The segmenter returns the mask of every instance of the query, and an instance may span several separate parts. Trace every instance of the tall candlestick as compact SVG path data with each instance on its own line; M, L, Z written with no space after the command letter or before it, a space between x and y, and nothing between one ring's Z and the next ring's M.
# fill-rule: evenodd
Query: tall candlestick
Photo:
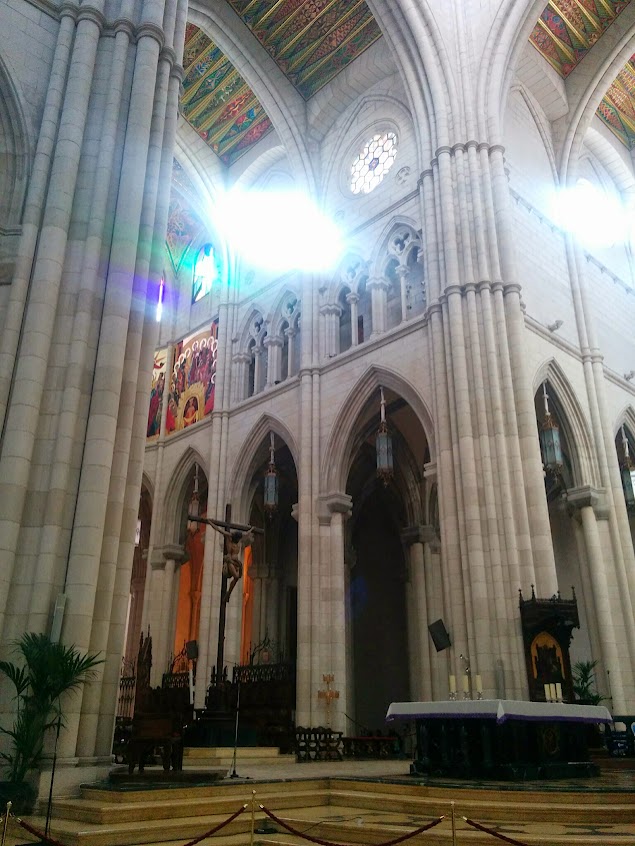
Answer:
M455 694L457 693L456 679L455 675L451 674L449 677L449 687L450 693Z
M476 680L476 690L478 694L482 694L483 693L483 689L482 678L480 674L477 674L475 678Z
M469 677L467 673L465 673L463 677L463 690L464 694L469 694L470 690Z
M562 688L561 683L556 683L555 687L556 689L556 698L558 702L562 702Z
M551 702L550 686L549 684L545 683L544 686L545 701L549 702L550 700Z
M557 696L556 695L556 688L555 684L551 683L549 686L550 692L550 701L556 701Z

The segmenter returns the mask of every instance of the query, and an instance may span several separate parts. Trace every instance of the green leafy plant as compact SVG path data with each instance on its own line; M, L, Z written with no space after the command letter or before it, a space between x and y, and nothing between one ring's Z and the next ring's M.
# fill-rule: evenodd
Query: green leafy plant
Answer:
M595 676L594 671L598 663L598 660L593 661L580 661L574 664L572 670L573 690L578 704L597 705L606 699L598 693L595 688Z
M14 644L23 659L20 664L0 660L0 670L12 683L16 690L17 711L12 730L0 728L1 732L10 738L10 751L0 753L8 772L8 780L15 783L23 783L29 771L38 767L42 759L46 734L50 728L63 726L62 697L64 693L77 689L92 677L95 666L103 662L96 653L83 655L74 647L52 642L46 634L26 633Z

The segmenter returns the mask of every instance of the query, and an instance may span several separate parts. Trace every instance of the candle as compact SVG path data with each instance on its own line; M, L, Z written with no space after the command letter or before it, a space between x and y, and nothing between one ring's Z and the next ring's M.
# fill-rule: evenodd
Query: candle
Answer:
M483 692L483 688L482 679L480 674L476 674L476 690L478 694L482 694Z
M553 683L549 685L550 691L550 701L556 701L556 687Z
M449 687L450 693L456 694L457 689L456 683L456 679L455 675L450 675L449 678Z
M466 672L463 677L463 691L465 694L469 694L470 690L469 679L469 677Z
M562 688L561 683L556 683L555 688L556 686L556 697L557 701L561 702L562 700Z
M551 699L550 689L550 685L546 683L545 682L544 687L545 701L549 702Z

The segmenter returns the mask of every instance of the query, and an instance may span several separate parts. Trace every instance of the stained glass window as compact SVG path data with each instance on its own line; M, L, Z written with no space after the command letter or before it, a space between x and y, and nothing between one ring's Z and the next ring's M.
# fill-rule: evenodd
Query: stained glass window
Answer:
M218 270L213 244L205 244L199 252L194 271L194 277L192 295L192 303L197 302L210 292L213 284L216 280L218 276Z
M365 144L354 160L351 169L351 180L350 185L352 193L357 194L370 192L380 183L394 162L397 152L397 138L394 132L375 133Z

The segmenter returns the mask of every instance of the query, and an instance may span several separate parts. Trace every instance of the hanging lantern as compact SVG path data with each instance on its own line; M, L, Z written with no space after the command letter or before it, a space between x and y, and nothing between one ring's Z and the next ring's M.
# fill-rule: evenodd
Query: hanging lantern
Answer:
M195 464L194 486L188 507L188 517L199 517L199 491L198 464ZM198 528L198 523L190 519L187 527L189 532L193 534Z
M275 463L275 456L274 433L270 432L270 461L264 479L264 509L267 514L272 515L277 511L279 499L279 483L278 472Z
M635 509L635 465L630 455L628 441L623 425L621 429L624 452L624 457L620 469L626 504L628 509Z
M393 478L394 473L393 462L392 438L388 430L385 415L385 401L383 389L384 388L380 387L380 425L376 437L376 449L377 475L387 487L389 481Z
M543 395L545 411L545 415L540 432L540 440L542 459L545 470L557 473L561 471L563 464L562 452L560 442L559 428L549 409L546 382L543 385Z

